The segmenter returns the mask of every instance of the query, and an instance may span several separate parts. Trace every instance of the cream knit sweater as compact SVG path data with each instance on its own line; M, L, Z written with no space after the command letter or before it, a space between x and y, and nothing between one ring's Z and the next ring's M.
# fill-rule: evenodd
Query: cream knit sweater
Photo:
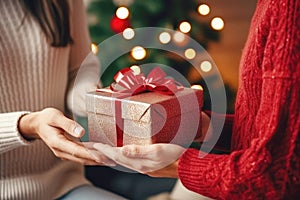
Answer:
M75 163L58 159L41 140L36 140L32 142L28 142L22 137L18 131L17 125L19 117L26 112L38 111L47 107L54 107L62 111L65 111L65 100L67 91L69 91L68 100L68 106L72 109L72 90L68 89L68 83L73 81L75 75L83 60L89 52L90 42L88 34L84 8L83 3L79 0L70 1L71 15L71 31L74 44L61 48L50 47L44 35L39 26L30 16L26 18L22 25L22 20L24 17L24 11L18 0L0 0L0 7L0 123L0 199L22 199L39 200L52 199L56 198L77 186L88 183L84 177L83 166ZM96 59L90 59L90 61L85 63L91 74L95 74L99 73L99 64ZM84 108L84 105L77 105L76 108ZM80 102L84 104L84 99Z

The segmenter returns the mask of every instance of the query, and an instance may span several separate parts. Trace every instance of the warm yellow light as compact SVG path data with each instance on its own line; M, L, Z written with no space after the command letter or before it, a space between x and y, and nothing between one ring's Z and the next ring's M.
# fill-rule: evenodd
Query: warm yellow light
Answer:
M146 51L143 47L139 46L134 47L131 51L131 55L134 59L139 60L141 60L145 58L146 56Z
M219 17L216 17L212 19L211 24L212 28L216 30L222 30L224 27L224 23L223 19Z
M133 65L129 68L132 70L133 70L134 74L137 75L141 73L141 68L137 65Z
M135 35L135 33L133 29L131 28L126 28L123 32L123 37L128 40L132 39Z
M175 42L180 43L184 42L185 38L185 35L182 33L177 31L177 32L174 33L173 38Z
M97 54L99 50L97 45L93 43L91 45L91 51L95 54Z
M196 54L195 50L191 48L185 50L184 54L187 59L191 59L195 58Z
M187 33L191 31L191 24L189 22L183 21L185 22L181 22L179 26L179 30L184 33Z
M192 85L191 87L192 89L203 90L203 87L200 85Z
M162 44L166 44L170 42L171 38L171 35L167 32L162 32L159 36L159 40Z
M129 16L129 12L128 8L121 6L123 7L119 7L116 11L116 16L120 19L125 19Z
M212 68L212 64L208 61L203 61L200 65L200 69L205 72L209 72Z
M209 6L205 4L202 4L198 6L198 13L201 15L208 15L210 12L210 7Z

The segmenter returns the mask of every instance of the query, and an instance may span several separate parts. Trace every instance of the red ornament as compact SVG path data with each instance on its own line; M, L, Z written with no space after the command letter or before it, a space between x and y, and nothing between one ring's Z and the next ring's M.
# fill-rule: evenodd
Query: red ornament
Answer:
M126 28L130 27L130 22L128 18L124 19L121 19L116 16L112 16L114 17L112 18L110 24L111 28L115 33L119 33L124 31Z

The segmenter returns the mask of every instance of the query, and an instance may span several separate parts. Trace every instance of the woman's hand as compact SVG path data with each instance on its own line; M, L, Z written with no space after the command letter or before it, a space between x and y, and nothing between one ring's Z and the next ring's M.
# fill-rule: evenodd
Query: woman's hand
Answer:
M185 149L178 145L172 144L162 143L147 145L128 145L121 147L112 147L108 145L99 143L95 143L94 148L98 150L104 154L112 160L121 165L139 172L145 174L155 177L170 177L177 178L178 164L178 159L184 151ZM202 111L202 122L201 126L202 130L202 136L196 140L202 142L210 139L212 135L212 128L210 125L210 118Z
M64 116L62 112L56 109L52 108L47 108L39 112L35 112L25 115L19 119L19 130L23 136L25 138L29 140L36 139L42 139L55 155L56 156L64 160L68 160L80 163L86 165L97 165L102 164L111 166L116 164L98 151L92 150L93 143L86 143L84 144L79 141L79 138L83 136L84 130L81 126L74 121Z
M100 151L108 157L117 163L128 168L139 172L145 174L155 177L170 177L177 178L177 173L178 159L184 151L185 149L178 145L161 143L142 146L143 145L128 145L121 147L112 147L108 145L99 143L95 143L94 148Z

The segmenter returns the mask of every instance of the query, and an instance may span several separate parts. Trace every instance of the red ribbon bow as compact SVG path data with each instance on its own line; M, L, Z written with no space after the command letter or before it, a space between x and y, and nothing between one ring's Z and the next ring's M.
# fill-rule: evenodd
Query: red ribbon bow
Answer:
M121 69L114 77L115 83L111 84L110 89L115 92L122 93L130 93L131 95L135 95L146 91L157 92L164 94L171 95L175 94L178 90L182 90L184 88L181 84L170 78L167 78L163 70L156 66L148 75L146 78L144 74L137 74L139 75L134 74L134 71L129 68Z

